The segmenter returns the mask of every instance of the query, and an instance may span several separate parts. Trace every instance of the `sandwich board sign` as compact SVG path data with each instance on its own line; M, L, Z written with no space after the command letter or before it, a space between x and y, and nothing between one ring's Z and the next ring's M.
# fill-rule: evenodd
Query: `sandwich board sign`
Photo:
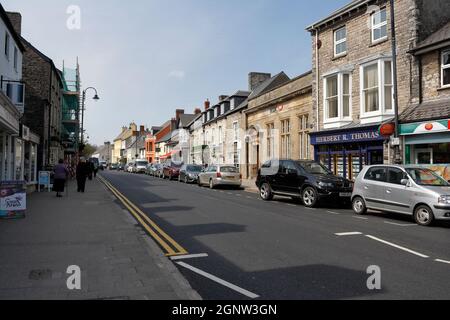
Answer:
M39 171L38 178L38 189L39 193L41 190L41 186L44 186L44 190L46 187L50 193L51 189L51 182L50 175L51 175L50 171Z
M22 218L25 216L26 204L26 185L25 181L2 181L0 184L0 218L5 219L11 219Z

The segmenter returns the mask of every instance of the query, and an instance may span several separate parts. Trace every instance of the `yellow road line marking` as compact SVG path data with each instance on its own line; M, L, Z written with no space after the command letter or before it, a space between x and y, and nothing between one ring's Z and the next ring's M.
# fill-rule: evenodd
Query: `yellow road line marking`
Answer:
M110 183L103 177L98 177L107 187L125 206L139 222L149 233L167 252L166 256L186 255L188 252L177 243L168 235L155 224L150 218L128 199L121 193ZM174 248L176 248L178 252L175 252L160 236L164 237ZM150 227L142 218L144 218L157 232L153 231Z

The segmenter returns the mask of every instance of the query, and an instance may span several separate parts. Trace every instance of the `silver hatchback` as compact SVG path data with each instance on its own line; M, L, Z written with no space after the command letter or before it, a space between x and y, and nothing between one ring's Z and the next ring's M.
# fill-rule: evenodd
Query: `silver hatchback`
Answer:
M424 226L428 226L435 220L450 220L450 183L446 181L430 169L416 166L377 165L365 167L360 173L356 179L352 196L352 207L356 214L365 214L368 209L412 215L417 224Z

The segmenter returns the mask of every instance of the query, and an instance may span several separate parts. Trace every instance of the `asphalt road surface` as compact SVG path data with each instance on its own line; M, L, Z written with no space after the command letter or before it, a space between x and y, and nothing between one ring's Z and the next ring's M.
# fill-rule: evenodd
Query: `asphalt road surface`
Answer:
M197 186L145 176L112 171L105 171L100 174L133 203L191 255L173 261L190 283L204 299L369 299L450 299L450 226L444 222L432 227L422 227L415 225L410 217L392 214L370 213L365 216L355 216L350 208L341 208L332 204L325 204L317 209L308 209L291 199L277 198L271 202L263 202L257 194L242 190L201 188ZM378 275L379 268L381 289L369 289L367 283L370 275ZM377 278L371 277L369 283L377 285Z

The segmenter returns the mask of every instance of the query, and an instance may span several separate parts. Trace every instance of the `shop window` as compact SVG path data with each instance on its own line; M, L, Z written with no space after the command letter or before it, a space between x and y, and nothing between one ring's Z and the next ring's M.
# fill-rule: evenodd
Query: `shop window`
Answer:
M344 26L334 31L334 56L336 57L341 56L346 54L347 50L347 38L346 27Z
M324 80L325 92L325 103L324 101L325 109L325 123L334 122L342 120L351 120L351 78L349 73L338 73L328 77Z
M386 8L382 8L381 10L374 12L371 16L371 33L372 43L376 43L377 42L382 41L387 38L387 15Z
M390 60L381 59L375 62L362 66L361 78L362 85L361 89L362 117L367 117L373 115L381 115L385 113L391 113L393 109L393 105L392 72L392 64Z
M447 50L442 53L441 71L442 77L441 81L442 83L442 87L450 87L450 50Z

